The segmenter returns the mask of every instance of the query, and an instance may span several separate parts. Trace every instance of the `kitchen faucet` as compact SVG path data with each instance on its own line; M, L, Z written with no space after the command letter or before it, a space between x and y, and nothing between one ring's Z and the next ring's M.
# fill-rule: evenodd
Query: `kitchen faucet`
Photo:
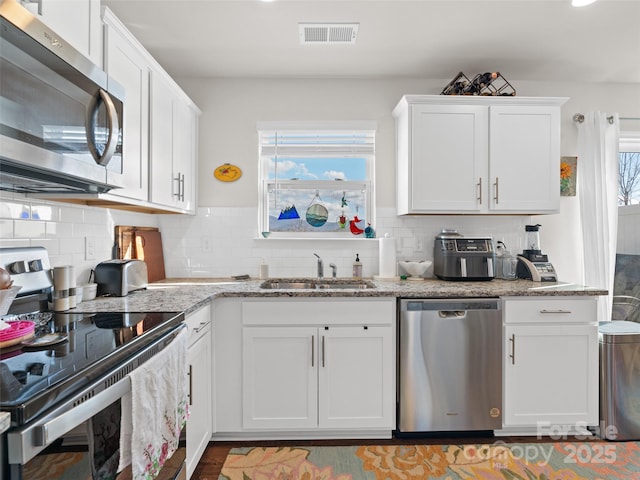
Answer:
M319 278L323 278L323 262L320 256L315 253L313 254L318 258L317 265L317 277Z
M332 277L335 278L336 278L337 274L337 267L334 263L330 263L329 267L330 266L332 270Z

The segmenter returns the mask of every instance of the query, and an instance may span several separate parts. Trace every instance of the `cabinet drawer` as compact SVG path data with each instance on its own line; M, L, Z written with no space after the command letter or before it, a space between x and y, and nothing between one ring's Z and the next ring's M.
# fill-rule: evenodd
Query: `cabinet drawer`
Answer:
M243 325L342 325L353 324L360 325L391 324L395 323L395 299L381 299L355 300L340 298L334 298L321 300L300 298L293 300L284 299L271 301L244 301L242 305L242 319Z
M547 297L534 299L518 297L504 299L503 319L505 324L538 323L574 323L591 324L597 322L597 299L593 297L582 298L570 297Z
M189 345L193 345L207 330L205 327L211 322L211 308L210 303L187 315L184 323L187 325L189 332Z

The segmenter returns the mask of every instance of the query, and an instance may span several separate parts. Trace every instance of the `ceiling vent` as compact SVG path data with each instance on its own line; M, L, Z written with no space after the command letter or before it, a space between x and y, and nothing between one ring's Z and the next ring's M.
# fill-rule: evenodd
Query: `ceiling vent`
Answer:
M299 30L300 42L302 45L323 44L355 44L359 27L359 23L325 23L321 24L313 23L299 23Z

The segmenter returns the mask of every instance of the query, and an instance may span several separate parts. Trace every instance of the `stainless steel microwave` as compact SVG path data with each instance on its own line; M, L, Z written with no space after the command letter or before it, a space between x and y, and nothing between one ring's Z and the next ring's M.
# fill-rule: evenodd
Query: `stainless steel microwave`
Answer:
M124 185L122 146L123 134L124 89L15 0L0 0L0 189L29 193L104 192Z

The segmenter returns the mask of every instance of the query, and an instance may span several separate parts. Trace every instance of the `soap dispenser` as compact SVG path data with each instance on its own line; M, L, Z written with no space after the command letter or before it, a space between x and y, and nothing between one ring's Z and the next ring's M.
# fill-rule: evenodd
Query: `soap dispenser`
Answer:
M362 263L361 263L359 258L359 254L356 254L356 258L353 264L353 278L362 278Z

